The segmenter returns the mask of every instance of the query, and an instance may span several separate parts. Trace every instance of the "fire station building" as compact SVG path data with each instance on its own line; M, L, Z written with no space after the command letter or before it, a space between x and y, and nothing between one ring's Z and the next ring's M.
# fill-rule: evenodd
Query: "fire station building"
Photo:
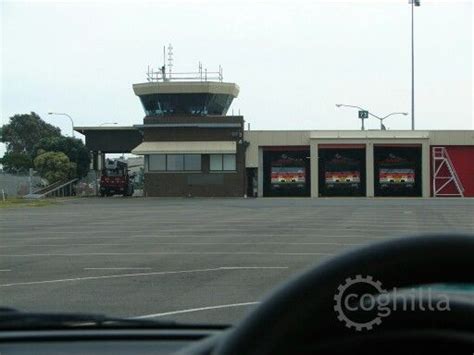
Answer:
M405 130L358 131L354 130L332 131L325 130L257 131L245 130L243 116L226 115L232 102L240 93L237 84L223 82L221 71L215 80L200 72L199 80L169 80L163 73L150 73L147 82L133 85L134 92L140 100L145 113L142 123L126 127L75 127L75 130L85 135L86 143L93 158L92 169L101 172L106 153L131 153L144 156L144 195L159 197L183 196L224 197L267 197L288 196L317 198L342 196L377 197L389 196L410 197L474 197L474 130L413 131Z

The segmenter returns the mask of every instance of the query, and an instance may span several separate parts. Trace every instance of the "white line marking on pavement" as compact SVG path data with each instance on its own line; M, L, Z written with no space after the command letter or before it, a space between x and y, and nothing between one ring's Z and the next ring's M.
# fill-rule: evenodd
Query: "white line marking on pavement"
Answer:
M150 267L94 267L90 268L82 268L85 270L130 270L141 270L141 269L145 270L149 270L152 268Z
M206 272L228 270L235 270L258 269L286 269L289 267L275 266L253 266L247 267L243 266L239 267L234 267L230 266L228 267L222 267L202 269L183 270L142 273L118 274L113 275L95 276L81 277L75 278L61 279L38 281L22 282L6 284L0 284L0 287L6 287L26 285L31 285L52 283L71 282L75 281L94 280L100 279L119 278L146 276L159 275L176 274L193 273Z
M216 309L234 307L247 306L252 305L259 304L259 302L248 302L244 303L241 303L221 305L204 307L188 309L173 311L161 313L152 314L139 316L135 317L131 317L130 319L143 319L160 317L179 314L203 311Z
M282 237L289 237L286 235L275 233L273 234L263 234L253 235L249 234L243 235L239 234L225 235L204 235L200 236L196 235L146 235L122 236L96 236L98 237L82 236L78 239L86 240L89 239L93 240L102 239L122 239L127 241L141 239L175 239L179 238L190 239L214 239L216 238L225 240L228 239L251 238L258 238L267 237L271 238ZM299 236L306 237L313 237L330 239L339 238L354 238L377 239L387 239L387 236L368 236L366 232L364 235L355 235L351 234L339 235L324 235L302 234ZM78 238L72 237L25 237L20 240L70 240L77 241ZM2 241L6 241L10 239L14 241L18 241L18 238L2 238ZM20 243L18 246L22 246Z
M151 252L143 253L109 252L100 252L96 253L47 253L25 254L1 254L0 257L27 257L50 256L120 256L133 255L137 256L158 255L296 255L311 255L328 256L335 255L334 253L302 252Z
M10 272L13 270L9 269L0 269L0 272Z
M140 245L138 246L147 245L320 245L343 246L348 246L361 245L364 243L348 243L326 242L150 242L146 242L144 243L96 243L81 243L47 244L21 245L6 245L0 246L0 248L29 247L58 247L81 246L133 246Z
M287 269L290 267L284 266L229 266L225 267L222 267L222 269L229 270L248 269Z

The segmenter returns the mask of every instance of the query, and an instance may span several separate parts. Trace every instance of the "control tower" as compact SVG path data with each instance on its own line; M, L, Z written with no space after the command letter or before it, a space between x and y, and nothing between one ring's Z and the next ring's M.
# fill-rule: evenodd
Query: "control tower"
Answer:
M219 66L219 70L215 72L210 72L203 70L201 62L197 72L193 72L175 73L170 71L166 72L165 66L161 67L158 71L148 68L146 76L147 82L133 85L134 93L139 97L147 117L172 116L225 116L234 98L238 96L239 92L239 88L236 84L232 83L223 82L222 67Z
M133 85L133 92L139 97L145 113L143 124L134 126L143 134L143 142L133 149L132 153L144 156L144 196L230 196L241 197L245 195L245 146L243 138L244 121L242 116L227 115L230 106L239 93L239 87L234 83L224 82L221 66L216 72L207 71L200 63L197 72L172 72L172 61L169 60L167 68L163 66L158 70L148 68L146 75L146 82Z

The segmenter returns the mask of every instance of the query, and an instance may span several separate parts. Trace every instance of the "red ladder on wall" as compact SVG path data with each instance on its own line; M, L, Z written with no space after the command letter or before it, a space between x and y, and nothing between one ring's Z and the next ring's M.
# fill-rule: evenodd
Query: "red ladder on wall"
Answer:
M453 164L445 147L433 147L432 150L433 178L433 193L434 197L453 196L464 197L464 189ZM442 191L449 188L448 192L444 192ZM452 192L453 190L458 192Z

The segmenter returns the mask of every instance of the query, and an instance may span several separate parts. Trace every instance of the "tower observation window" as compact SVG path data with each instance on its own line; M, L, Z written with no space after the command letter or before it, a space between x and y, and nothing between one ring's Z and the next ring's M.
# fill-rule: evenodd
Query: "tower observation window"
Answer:
M189 94L158 94L142 95L140 98L146 114L148 116L192 115L197 116L216 115L225 115L232 101L232 96L221 94L197 93L195 94L191 93Z

